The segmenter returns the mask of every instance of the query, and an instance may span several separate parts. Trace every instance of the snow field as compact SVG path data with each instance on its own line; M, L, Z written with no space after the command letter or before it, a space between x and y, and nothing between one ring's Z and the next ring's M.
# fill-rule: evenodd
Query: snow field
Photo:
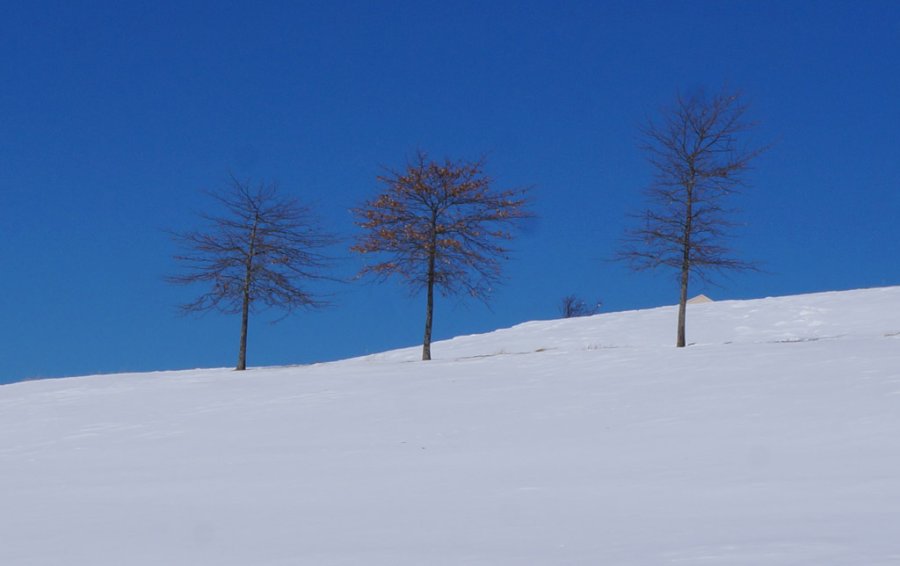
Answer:
M313 366L127 374L26 382L0 388L0 564L21 565L295 565L546 565L889 565L900 561L900 287L691 305L688 318L689 349L674 349L674 307L523 324L509 329L435 343L432 363L417 362L418 347Z

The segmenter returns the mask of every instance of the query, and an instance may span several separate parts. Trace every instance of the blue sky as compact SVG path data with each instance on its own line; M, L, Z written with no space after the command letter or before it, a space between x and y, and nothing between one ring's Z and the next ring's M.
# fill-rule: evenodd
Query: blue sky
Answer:
M751 139L773 145L748 176L752 186L735 200L742 226L733 244L743 258L758 260L766 271L722 278L718 287L693 287L719 300L900 284L900 4L893 2L333 2L49 3L6 4L0 33L0 254L4 266L0 280L0 382L37 377L234 365L240 321L234 316L179 317L174 307L192 296L192 290L168 286L163 277L175 270L168 231L192 228L207 203L200 190L224 187L228 173L273 182L317 208L328 228L349 238L355 231L349 209L375 194L381 165L399 167L419 147L437 157L476 158L486 153L498 187L533 186L533 211L540 217L523 231L490 307L453 298L438 300L435 317L436 340L557 316L557 301L568 292L603 301L607 311L675 304L678 293L672 273L635 274L609 261L651 175L638 146L637 127L681 90L727 86L742 90L759 125ZM354 283L320 288L332 294L335 307L270 324L280 313L262 313L250 321L249 365L308 363L420 343L425 301L395 284ZM342 246L336 274L350 277L361 265Z

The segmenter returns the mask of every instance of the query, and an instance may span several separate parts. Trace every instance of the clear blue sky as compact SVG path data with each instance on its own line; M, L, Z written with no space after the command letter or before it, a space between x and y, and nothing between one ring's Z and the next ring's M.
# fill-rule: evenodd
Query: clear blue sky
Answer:
M490 307L451 298L437 302L434 335L438 339L557 316L557 301L567 292L604 300L604 311L675 304L678 293L671 273L636 274L608 261L651 175L637 146L637 127L680 90L727 85L743 90L760 125L753 138L774 145L749 176L752 186L735 202L745 223L734 243L744 258L759 260L767 272L723 278L720 288L693 287L721 300L900 284L900 2L838 2L413 2L179 2L123 3L7 2L0 29L0 382L32 377L234 365L238 338L238 317L210 314L200 318L179 318L174 307L192 296L191 290L169 287L162 278L175 270L167 229L190 229L207 202L199 190L223 187L230 169L239 176L278 181L284 190L316 206L330 229L349 237L355 232L349 209L374 194L380 165L401 166L417 147L439 157L474 158L488 153L490 171L501 187L532 185L536 220L515 242L516 251ZM250 365L305 363L416 345L421 339L425 300L392 283L331 286L335 307L269 324L279 313L261 314L250 322ZM340 261L337 274L348 276L361 267L356 257Z

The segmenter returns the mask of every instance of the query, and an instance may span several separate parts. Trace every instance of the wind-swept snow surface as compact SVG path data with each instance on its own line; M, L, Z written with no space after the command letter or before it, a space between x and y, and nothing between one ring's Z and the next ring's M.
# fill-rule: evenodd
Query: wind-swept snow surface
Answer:
M609 565L884 565L900 563L900 287L747 301L709 303L689 306L689 349L674 349L674 307L526 324L492 333L435 343L433 362L416 362L417 348L327 364L246 371L211 370L103 376L22 383L0 387L0 564L9 565Z

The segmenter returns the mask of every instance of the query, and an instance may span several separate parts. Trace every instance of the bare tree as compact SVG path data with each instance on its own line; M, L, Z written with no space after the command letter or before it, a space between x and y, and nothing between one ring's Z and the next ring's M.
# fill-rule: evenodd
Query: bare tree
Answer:
M590 304L574 294L570 294L563 297L559 303L559 311L563 318L569 318L586 316L590 316L598 313L602 305L600 301Z
M220 193L209 193L222 210L220 215L200 214L208 225L201 231L174 234L183 251L174 256L186 273L168 277L169 282L180 285L202 284L208 289L192 301L180 307L183 313L217 310L227 313L242 313L237 370L245 370L249 313L259 307L275 307L285 310L285 317L297 308L314 308L324 306L325 302L299 283L328 278L323 273L329 262L322 249L336 242L334 237L322 231L312 211L292 198L280 196L274 183L253 185L232 176L229 187Z
M390 171L378 177L385 191L354 211L358 225L365 231L350 249L361 254L381 254L386 259L368 265L360 272L384 278L395 274L415 290L425 287L427 298L422 360L430 360L434 297L435 287L445 295L463 293L485 301L501 277L501 262L509 251L504 243L512 238L509 228L514 222L529 216L523 191L509 190L493 191L493 180L484 173L484 160L472 162L446 160L442 162L432 161L421 150L402 172Z
M628 230L618 258L629 262L633 269L642 270L664 266L677 270L680 288L676 346L684 348L687 293L691 273L707 281L715 271L754 269L753 264L733 258L727 244L729 229L735 225L728 219L733 211L725 208L725 201L744 185L743 176L752 160L764 150L744 146L740 139L755 125L746 119L747 107L737 93L724 91L713 96L700 93L687 97L677 96L674 106L663 111L660 121L650 121L642 131L646 142L643 147L655 172L655 179L646 194L649 204L647 210L636 216L638 227Z

